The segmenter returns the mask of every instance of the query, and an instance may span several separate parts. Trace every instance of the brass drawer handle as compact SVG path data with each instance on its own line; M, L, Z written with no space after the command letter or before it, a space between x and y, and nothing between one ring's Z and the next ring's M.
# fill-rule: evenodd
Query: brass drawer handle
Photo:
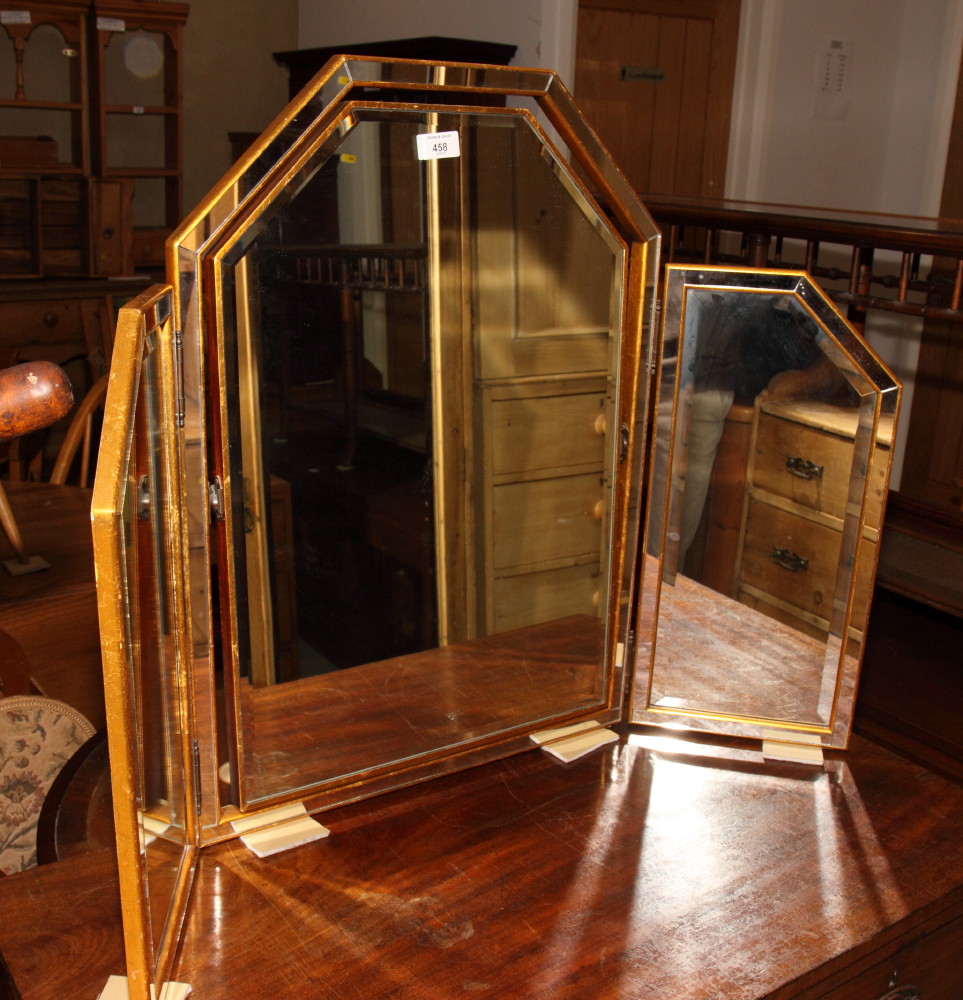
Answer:
M771 554L771 558L774 563L781 568L794 573L808 570L809 559L801 556L787 549L774 546Z
M821 479L823 475L824 467L816 464L810 460L804 459L800 457L787 456L785 465L788 473L804 480Z

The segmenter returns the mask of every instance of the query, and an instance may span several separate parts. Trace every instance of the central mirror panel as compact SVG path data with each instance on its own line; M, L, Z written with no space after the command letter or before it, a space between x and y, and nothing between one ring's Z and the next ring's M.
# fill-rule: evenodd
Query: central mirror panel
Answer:
M629 431L619 432L619 350L627 247L525 112L405 111L356 106L277 182L243 229L222 242L213 260L219 305L220 448L211 460L222 488L218 574L225 666L227 745L232 799L241 809L331 783L349 782L483 741L582 716L612 704L609 620L622 588L621 568L610 563L616 473Z

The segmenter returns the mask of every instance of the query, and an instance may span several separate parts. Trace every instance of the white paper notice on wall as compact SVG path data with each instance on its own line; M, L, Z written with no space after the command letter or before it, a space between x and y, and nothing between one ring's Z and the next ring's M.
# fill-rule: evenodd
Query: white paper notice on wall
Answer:
M416 139L416 150L418 159L425 160L460 157L460 148L459 133L455 131L417 134Z
M840 120L847 117L851 99L852 83L852 54L850 42L839 39L831 39L825 49L817 54L815 76L815 88L813 112L813 119Z

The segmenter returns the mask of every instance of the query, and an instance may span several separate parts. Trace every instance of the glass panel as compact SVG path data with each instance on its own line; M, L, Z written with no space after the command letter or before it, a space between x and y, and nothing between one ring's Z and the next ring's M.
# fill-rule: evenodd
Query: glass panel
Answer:
M642 638L641 661L652 665L636 693L636 709L699 728L719 728L720 720L736 721L738 733L750 722L818 731L832 744L853 701L888 473L897 398L896 385L809 281L793 275L669 271L660 402L651 484L651 499L641 621L654 621L653 634Z
M181 860L185 821L183 775L178 756L180 734L176 730L178 715L174 699L175 679L175 657L172 612L169 602L171 587L171 530L165 519L165 499L169 490L161 456L160 383L157 353L153 351L144 358L123 515L126 532L126 589L132 603L130 647L141 655L131 659L132 683L135 693L138 757L142 761L137 798L141 842L146 864L153 942L160 942Z
M111 113L105 117L107 162L108 167L115 169L163 169L166 165L166 132L170 124L163 115Z
M17 72L16 55L13 40L6 31L1 31L0 36L0 100L12 100L16 97L17 79Z
M37 108L0 108L0 127L3 135L34 138L37 142L37 152L29 156L29 161L23 168L30 171L48 169L57 165L68 165L79 166L81 157L80 146L80 114L74 111Z
M79 102L80 98L79 80L80 70L80 55L77 49L67 43L62 33L57 27L47 24L38 24L31 33L25 46L23 59L24 97L30 101L45 101L63 103Z
M616 454L617 351L625 248L567 171L522 116L358 112L336 148L322 149L225 256L225 333L228 518L235 572L220 585L233 593L239 673L233 678L243 804L432 754L607 704L611 679L602 667L610 602L611 511ZM415 156L417 134L457 130L462 156L425 162Z
M126 32L113 32L104 50L104 72L105 100L108 106L160 107L169 103L165 97L165 56L166 36L161 33L138 30Z

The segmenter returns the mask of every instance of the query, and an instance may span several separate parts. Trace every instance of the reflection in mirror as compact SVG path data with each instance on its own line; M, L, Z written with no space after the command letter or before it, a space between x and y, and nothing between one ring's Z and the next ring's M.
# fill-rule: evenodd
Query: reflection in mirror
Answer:
M131 617L131 644L141 650L141 657L132 664L135 671L133 684L139 700L135 729L142 766L138 798L139 840L145 858L153 942L161 942L182 859L186 819L182 764L179 759L179 734L175 729L176 670L171 598L173 568L170 549L171 527L166 518L166 498L171 491L162 450L161 379L157 349L145 353L137 404L125 503L127 591L140 605Z
M164 424L169 419L170 374L163 352L171 352L170 296L148 291L122 313L115 350L126 379L113 379L106 402L105 433L94 491L94 540L98 561L98 595L104 655L113 792L123 893L135 897L133 906L125 909L125 935L139 942L133 960L135 980L163 981L170 961L191 861L181 714L177 706L179 673L183 670L175 637L180 585L174 548L177 535L172 499L177 493ZM152 320L148 331L143 310Z
M668 269L662 377L642 599L655 623L642 651L650 673L639 677L634 714L745 734L750 725L785 727L822 733L827 744L846 739L876 559L875 552L887 487L898 386L807 278L796 275Z
M222 247L224 391L233 404L225 408L226 563L233 571L221 577L223 618L234 631L224 645L238 650L237 671L225 677L235 719L235 796L241 805L605 705L611 680L603 668L613 573L609 561L616 448L617 353L626 247L523 113L454 114L359 110L238 237ZM460 157L419 160L415 136L447 131L459 134Z

